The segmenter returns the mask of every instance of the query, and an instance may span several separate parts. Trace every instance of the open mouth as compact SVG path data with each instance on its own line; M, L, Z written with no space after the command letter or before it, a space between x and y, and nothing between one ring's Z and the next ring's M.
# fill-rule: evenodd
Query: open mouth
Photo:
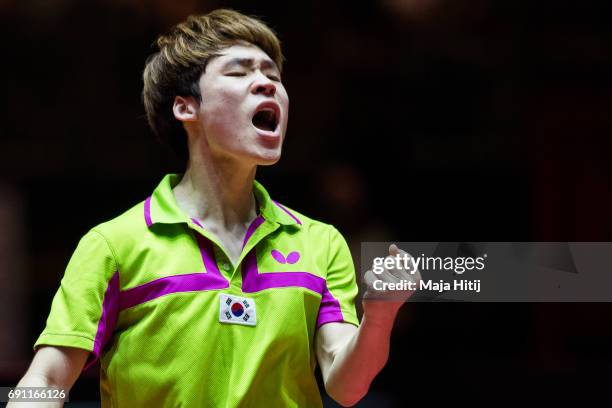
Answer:
M278 115L275 109L268 107L264 107L256 112L252 119L253 125L258 129L265 131L273 131L277 128L278 122Z

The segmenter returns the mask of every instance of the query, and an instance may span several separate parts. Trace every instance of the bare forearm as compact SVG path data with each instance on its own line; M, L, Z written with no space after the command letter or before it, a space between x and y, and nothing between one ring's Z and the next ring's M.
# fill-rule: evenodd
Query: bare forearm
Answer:
M81 349L66 347L43 347L39 349L26 373L16 386L21 387L51 387L63 390L67 394L77 379L83 367L89 352ZM40 402L32 403L18 402L20 403L9 403L7 407L13 407L18 408L32 406L38 408L54 408L63 407L63 402L50 402L44 403Z
M341 405L348 406L353 405L366 395L373 379L382 369L388 360L391 334L396 315L401 307L414 291L406 290L397 292L389 291L379 291L373 284L377 281L396 283L402 279L417 283L421 278L418 270L410 272L385 266L384 271L375 273L371 270L366 272L364 279L367 287L362 300L364 315L359 329L352 328L348 331L344 327L337 328L331 325L329 329L321 329L317 344L317 351L327 393ZM385 261L401 255L411 256L393 244L389 248L389 255ZM343 339L350 339L343 344Z
M32 373L28 372L22 378L17 385L17 387L57 387L46 376L36 373ZM64 406L63 402L34 402L30 403L22 402L17 403L13 402L9 402L6 408L26 408L30 406L38 408L60 408Z
M394 318L376 319L364 315L358 330L348 343L336 353L325 385L328 394L340 404L348 406L353 405L365 396L374 377L382 370L388 359L390 334L393 326Z

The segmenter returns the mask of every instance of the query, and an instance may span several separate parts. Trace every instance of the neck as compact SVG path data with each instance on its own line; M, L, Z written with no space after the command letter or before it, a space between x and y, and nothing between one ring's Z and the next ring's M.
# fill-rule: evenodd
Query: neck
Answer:
M196 218L204 225L214 225L230 230L251 222L257 215L255 199L253 193L253 182L256 171L256 166L242 166L234 160L215 159L210 155L195 155L190 158L185 174L179 184L174 187L174 193L179 207L190 217Z

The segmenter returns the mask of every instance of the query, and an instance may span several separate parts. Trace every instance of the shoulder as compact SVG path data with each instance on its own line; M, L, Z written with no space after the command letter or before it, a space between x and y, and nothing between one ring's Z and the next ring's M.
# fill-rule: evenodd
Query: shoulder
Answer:
M260 206L260 209L264 218L269 219L287 227L291 231L299 231L303 234L319 234L320 239L322 234L338 233L336 228L331 224L318 220L306 215L290 206L271 198L268 192L260 182L254 180L254 192Z
M293 208L281 203L274 201L274 203L279 209L287 214L297 222L302 228L306 228L307 230L328 231L337 231L337 229L331 224L321 220L310 217L301 212L298 211Z
M104 235L111 235L117 232L121 232L124 233L140 229L144 230L148 227L145 219L144 206L145 201L143 200L114 218L107 220L96 225L93 229Z
M276 206L286 213L299 224L299 229L301 233L318 242L327 242L333 245L345 245L345 239L343 236L335 226L327 222L310 217L296 210L281 203L275 202Z
M142 240L148 229L144 213L144 200L125 211L119 215L109 220L102 222L90 229L88 235L93 234L98 235L104 239L111 250L116 253L121 248L118 248L119 244L124 247Z

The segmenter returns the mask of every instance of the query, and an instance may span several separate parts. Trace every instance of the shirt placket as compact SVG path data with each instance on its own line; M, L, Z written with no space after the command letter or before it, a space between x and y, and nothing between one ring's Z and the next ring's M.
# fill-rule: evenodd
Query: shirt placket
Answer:
M234 282L240 275L241 266L244 259L256 246L260 242L279 228L279 224L275 222L269 221L264 219L262 223L254 230L244 245L236 266L232 264L225 250L221 244L213 235L207 231L195 220L191 220L190 226L196 233L201 235L212 244L213 250L214 260L220 272L230 283L240 284L238 282Z

